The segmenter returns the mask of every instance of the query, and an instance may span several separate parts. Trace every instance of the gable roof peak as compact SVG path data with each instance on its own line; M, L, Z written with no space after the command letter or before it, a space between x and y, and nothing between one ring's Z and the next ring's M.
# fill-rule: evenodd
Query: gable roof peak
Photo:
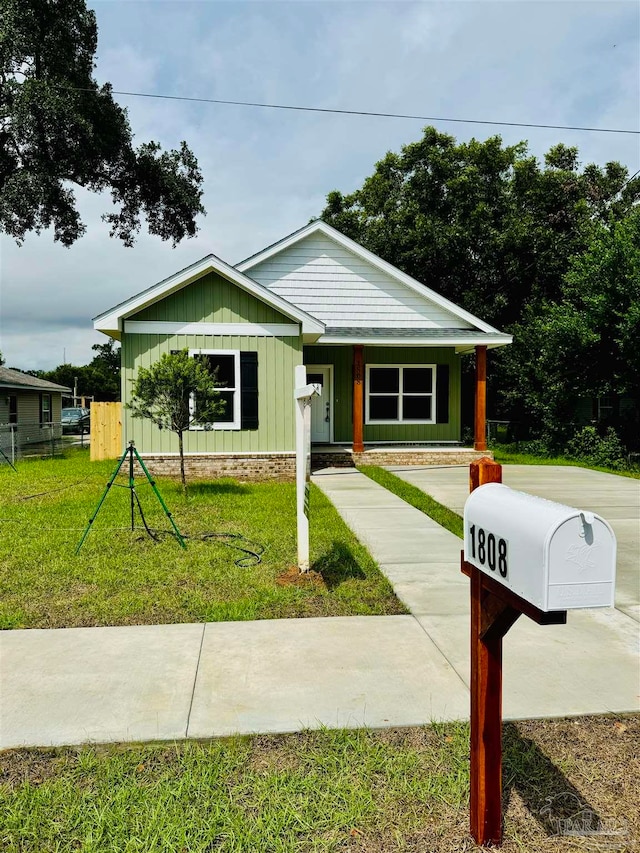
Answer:
M253 268L315 233L322 233L340 246L402 284L410 290L480 330L492 334L500 334L499 330L469 312L424 284L383 259L321 219L317 219L241 262L235 266L241 272L249 274Z
M168 277L113 307L94 318L94 328L118 339L121 333L123 320L150 305L181 289L211 271L221 276L302 325L303 332L320 333L324 330L324 324L304 310L276 294L236 268L231 266L214 254L209 254L193 264Z

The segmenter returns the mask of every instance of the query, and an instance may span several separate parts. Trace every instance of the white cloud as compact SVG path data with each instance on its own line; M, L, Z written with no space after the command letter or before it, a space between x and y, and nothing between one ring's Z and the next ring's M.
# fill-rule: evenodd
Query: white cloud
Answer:
M97 79L111 81L115 89L216 98L455 117L638 128L640 95L637 6L633 3L427 2L214 2L117 0L95 4L100 34ZM86 364L92 356L90 344L103 339L92 331L90 318L208 253L235 262L301 226L322 210L326 193L335 188L348 192L359 186L385 152L420 138L423 122L272 110L117 96L128 109L136 145L153 138L169 149L185 138L197 156L205 177L205 206L208 212L198 237L175 248L143 233L132 250L110 239L100 216L109 206L109 197L77 193L88 234L68 250L53 244L51 234L30 235L22 248L2 239L0 347L12 365L25 368L56 366L66 346L67 359ZM640 166L638 137L443 123L437 126L461 139L501 134L508 144L527 137L537 157L559 140L579 146L583 162L620 160L634 171Z

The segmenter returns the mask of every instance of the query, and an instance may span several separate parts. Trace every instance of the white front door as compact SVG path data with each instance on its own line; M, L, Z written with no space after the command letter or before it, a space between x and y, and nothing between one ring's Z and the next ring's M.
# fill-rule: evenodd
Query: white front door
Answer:
M316 443L330 443L332 434L331 425L332 408L331 403L331 368L327 366L321 367L307 366L307 383L321 384L322 390L321 396L312 398L311 419L311 442Z

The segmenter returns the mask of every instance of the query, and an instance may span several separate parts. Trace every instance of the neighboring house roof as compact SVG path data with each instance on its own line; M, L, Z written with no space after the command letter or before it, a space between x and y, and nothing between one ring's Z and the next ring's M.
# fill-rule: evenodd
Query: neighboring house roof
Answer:
M183 288L209 272L217 273L285 315L301 324L303 334L309 334L317 338L324 330L324 324L303 310L242 273L211 253L193 264L128 299L94 318L94 328L120 340L124 320L152 304Z
M238 264L237 269L247 273L266 287L324 322L327 328L318 343L357 342L408 342L406 338L436 338L442 333L441 343L471 348L477 344L496 346L511 343L511 338L382 259L322 221L318 219Z
M67 393L71 393L71 389L33 376L20 371L3 367L0 367L0 387L21 390L46 391Z

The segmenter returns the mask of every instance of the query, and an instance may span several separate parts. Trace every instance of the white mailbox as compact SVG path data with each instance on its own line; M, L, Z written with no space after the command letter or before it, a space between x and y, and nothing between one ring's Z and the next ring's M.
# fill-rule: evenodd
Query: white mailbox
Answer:
M467 499L464 510L464 559L543 611L613 606L615 587L616 539L610 525L597 515L514 490L502 484L488 483L474 490Z

